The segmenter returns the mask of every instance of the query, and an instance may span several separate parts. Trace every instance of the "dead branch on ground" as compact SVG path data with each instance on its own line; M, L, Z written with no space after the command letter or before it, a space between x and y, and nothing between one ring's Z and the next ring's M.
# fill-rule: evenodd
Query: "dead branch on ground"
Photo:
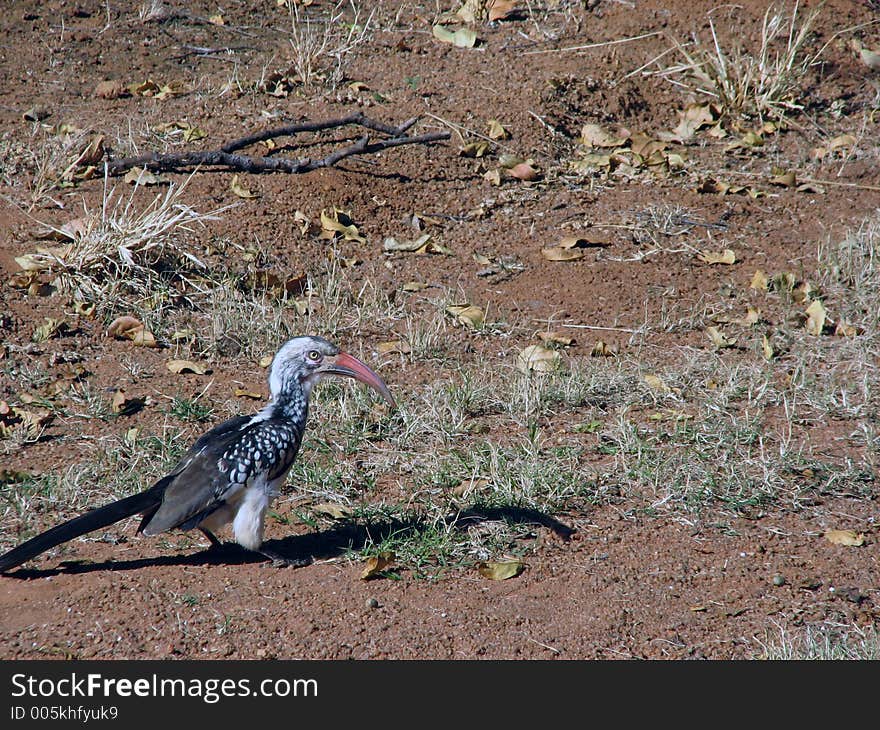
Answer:
M198 167L209 167L254 174L273 172L300 174L335 165L344 159L356 155L375 153L388 148L411 144L426 144L450 138L450 132L433 132L409 137L407 132L419 119L413 118L395 127L370 119L359 112L345 117L321 121L307 121L262 131L231 141L217 150L183 152L179 153L153 153L125 158L111 159L106 162L107 173L112 176L119 175L133 168L146 168L154 172L176 171ZM295 159L274 156L253 156L237 153L242 149L260 142L307 132L318 132L348 125L358 126L388 136L372 141L368 133L353 144L340 148L320 159L305 158Z

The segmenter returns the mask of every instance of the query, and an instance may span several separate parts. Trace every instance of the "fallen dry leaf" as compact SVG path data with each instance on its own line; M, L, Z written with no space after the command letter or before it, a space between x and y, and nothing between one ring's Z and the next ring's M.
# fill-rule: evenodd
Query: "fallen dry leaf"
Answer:
M523 349L517 356L516 365L519 370L524 373L535 372L543 373L550 372L558 368L561 361L561 357L558 351L539 345L530 345Z
M797 182L795 173L792 170L787 172L783 172L773 177L769 180L769 184L790 188L797 187L798 183Z
M383 242L383 251L388 252L411 252L419 254L440 254L450 256L454 253L448 248L437 242L432 239L431 234L424 234L413 241L398 241L392 237L387 237Z
M820 336L823 332L825 325L827 314L821 301L817 299L811 302L806 311L807 319L805 325L807 332L814 336Z
M352 515L352 510L346 506L335 503L320 503L315 505L311 508L313 512L325 515L338 520L346 519Z
M556 262L567 262L582 259L585 255L585 250L578 248L570 248L559 246L541 248L541 255L549 261Z
M230 190L238 197L245 199L252 199L258 197L257 195L242 186L239 181L239 177L236 173L233 177L230 183Z
M506 580L517 576L523 571L525 566L522 561L514 560L516 561L492 562L482 562L477 565L478 573L485 578L498 581Z
M234 389L233 393L235 397L245 397L254 400L262 400L263 396L261 393L253 391L248 390L243 388L238 387Z
M824 538L833 544L852 547L858 547L863 545L865 537L864 533L858 533L854 531L848 530L829 529L824 534Z
M501 124L497 119L490 119L488 122L488 136L494 140L502 140L506 139L510 136L509 133Z
M663 393L668 393L671 389L659 376L652 374L646 374L643 379L644 381L652 390Z
M463 305L451 305L446 308L446 311L453 316L462 324L471 328L477 328L481 327L484 321L484 312L480 308L473 305L465 304Z
M517 0L490 0L488 7L488 22L506 19L516 10Z
M43 342L52 338L62 333L68 328L68 324L63 319L51 318L46 318L43 324L36 327L32 335L33 342Z
M490 143L482 139L464 144L460 149L459 147L459 154L463 157L479 158L483 157L490 148Z
M208 368L203 364L188 360L171 359L165 364L169 371L176 374L189 373L204 375L208 373Z
M447 27L439 24L432 27L432 33L434 37L443 42L450 43L455 46L461 48L470 48L474 47L477 41L477 35L472 29L466 28L461 28L454 31Z
M123 178L124 183L142 186L149 186L167 184L168 181L145 168L132 168L127 172Z
M555 344L563 346L569 346L574 343L574 339L568 335L564 333L556 331L545 331L541 332L537 332L536 336L547 344Z
M698 255L699 260L709 264L721 264L730 265L736 263L736 256L734 251L730 249L725 249L720 252L701 251Z
M108 327L108 335L118 339L130 339L135 345L152 348L159 347L155 337L137 318L127 315L123 315L115 319Z
M582 128L579 140L584 146L599 148L615 148L624 145L628 139L626 136L613 135L598 124L585 124Z
M748 305L746 316L738 320L738 323L744 326L749 327L753 326L759 322L761 318L761 311Z
M501 182L501 172L500 168L495 168L497 169L488 170L483 174L483 178L488 182L494 186L500 186Z
M129 398L122 389L117 389L111 398L111 409L114 414L121 415L129 415L138 411L145 405L145 398Z
M118 80L105 80L98 83L95 87L93 94L95 97L105 99L116 99L130 94L124 83Z
M513 177L523 181L532 181L536 180L540 177L540 173L538 169L534 167L533 161L529 160L515 165L509 169L509 174Z
M734 346L736 343L736 339L731 339L725 336L717 327L710 326L706 328L706 333L714 346L718 349L726 348Z
M410 281L403 284L401 288L405 292L412 293L422 291L430 287L428 284L421 282L414 281Z
M570 248L605 247L611 245L605 236L601 236L595 233L583 233L576 235L562 237L556 245L557 247Z
M766 275L762 270L758 269L755 272L750 283L749 288L761 291L767 291L769 281Z
M393 341L381 342L376 345L377 352L381 355L396 354L409 354L411 350L410 344L403 340L394 340Z
M349 212L334 207L330 213L328 213L322 210L320 217L322 232L319 237L327 239L335 238L340 233L345 240L352 240L363 244L367 243L366 238L361 235L352 220Z
M368 558L365 562L365 566L360 576L363 581L374 577L386 570L392 565L395 559L395 554L392 552L383 552L375 556Z
M590 352L592 357L614 357L618 354L616 348L610 346L602 340L597 340Z
M768 338L766 335L762 335L761 347L762 349L762 355L766 361L771 361L775 353L773 347L772 347Z
M862 62L869 68L873 70L880 70L880 53L863 47L859 51L859 55Z
M844 321L839 321L835 327L834 334L840 336L847 338L851 338L863 333L864 330L860 327L848 323Z

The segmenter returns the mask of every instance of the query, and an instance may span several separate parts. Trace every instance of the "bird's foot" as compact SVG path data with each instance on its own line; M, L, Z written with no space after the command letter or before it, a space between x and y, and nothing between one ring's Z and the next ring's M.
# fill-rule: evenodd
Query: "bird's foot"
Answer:
M312 556L296 558L292 558L284 556L269 549L262 548L256 551L271 560L274 567L291 567L295 568L307 566L313 562Z

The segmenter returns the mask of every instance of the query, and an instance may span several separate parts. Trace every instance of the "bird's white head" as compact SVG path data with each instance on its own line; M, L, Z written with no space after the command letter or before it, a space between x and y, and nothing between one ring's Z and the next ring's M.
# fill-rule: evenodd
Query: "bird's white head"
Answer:
M360 360L342 351L326 339L316 336L300 336L287 341L277 352L273 359L269 375L270 396L273 402L287 395L292 395L298 392L302 394L307 403L313 385L325 376L334 375L356 379L377 391L392 408L397 406L387 386L377 373Z

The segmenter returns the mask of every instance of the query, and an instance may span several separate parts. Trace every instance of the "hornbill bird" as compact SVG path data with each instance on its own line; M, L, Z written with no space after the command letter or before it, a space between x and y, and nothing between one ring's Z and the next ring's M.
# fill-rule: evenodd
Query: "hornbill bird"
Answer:
M377 391L392 408L397 406L383 379L365 364L321 337L300 335L286 342L274 356L269 374L270 402L254 416L237 416L216 426L201 436L170 472L147 490L100 507L48 530L0 556L0 572L5 572L55 546L139 513L144 515L137 532L154 535L176 528L187 530L198 527L215 548L221 544L213 533L231 522L235 541L248 550L259 552L279 564L304 565L311 559L289 559L262 548L265 514L295 459L306 427L310 394L314 385L325 376L337 375L356 379Z

